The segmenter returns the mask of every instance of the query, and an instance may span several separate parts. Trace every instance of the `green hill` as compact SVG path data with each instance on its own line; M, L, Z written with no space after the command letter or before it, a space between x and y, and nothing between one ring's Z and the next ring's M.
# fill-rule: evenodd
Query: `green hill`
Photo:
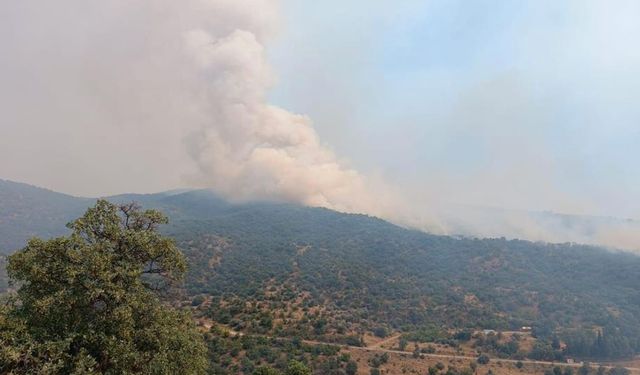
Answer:
M79 216L91 203L91 199L78 198L25 184L8 181L0 179L0 255L10 253L24 246L27 240L33 236L48 237L58 236L67 233L65 225L72 219Z
M212 307L207 314L214 319L251 332L349 342L359 332L383 328L403 331L414 340L448 339L452 330L479 329L518 329L523 326L534 326L534 334L550 345L555 337L559 337L569 345L565 354L591 358L628 356L640 350L640 257L627 253L618 253L594 247L569 244L547 244L505 239L474 239L437 236L405 229L376 218L288 204L258 202L235 204L224 201L208 190L144 195L125 195L110 198L117 202L137 201L146 208L159 208L170 217L171 223L164 231L174 237L189 259L190 268L185 287L189 294L213 296ZM64 223L81 213L94 200L75 198L20 184L1 182L0 251L7 253L23 245L26 238L33 235L48 237L64 233ZM284 327L272 324L293 305L316 314ZM553 348L540 347L537 356L542 359L553 357Z

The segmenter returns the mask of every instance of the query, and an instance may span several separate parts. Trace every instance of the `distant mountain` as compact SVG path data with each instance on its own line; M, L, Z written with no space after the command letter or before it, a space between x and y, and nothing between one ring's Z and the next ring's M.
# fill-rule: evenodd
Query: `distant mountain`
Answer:
M502 237L526 239L536 241L541 240L558 243L569 242L598 245L640 252L640 221L631 219L624 219L613 217L563 214L547 211L533 211L458 205L443 205L437 209L437 215L447 229L448 233L453 233L476 237Z
M25 184L0 179L0 255L9 254L25 246L29 238L33 237L50 238L67 234L66 224L81 215L90 206L95 203L96 198L80 198ZM126 194L108 197L110 201L122 203L137 202L146 207L160 209L174 220L185 218L194 219L206 218L221 212L232 206L211 192L205 190L195 191L184 189L154 194Z
M251 302L279 306L291 303L304 303L304 309L322 306L323 316L309 328L281 328L288 334L306 337L379 327L414 332L417 340L427 327L510 329L532 326L539 337L550 340L555 335L561 335L570 346L572 355L601 355L595 344L610 347L604 356L625 356L640 350L640 257L632 254L614 252L595 247L570 244L549 244L515 240L457 238L433 235L405 229L376 218L290 204L257 202L232 204L205 190L141 195L122 195L108 198L115 202L137 201L145 208L158 208L169 216L172 223L163 230L175 239L189 259L190 268L185 285L190 295L204 294L228 301L211 311L214 317L251 330L240 318L243 308L229 310L229 300L240 299L242 307ZM4 253L23 246L29 236L47 237L64 234L64 223L81 214L95 200L72 197L25 185L3 181L0 185L0 236ZM258 319L266 319L273 309L266 309ZM595 332L604 332L605 338L597 339Z
M67 222L79 216L94 200L82 198L78 198L25 184L8 181L0 179L0 255L10 253L24 246L28 239L35 236L49 238L67 233L65 226Z

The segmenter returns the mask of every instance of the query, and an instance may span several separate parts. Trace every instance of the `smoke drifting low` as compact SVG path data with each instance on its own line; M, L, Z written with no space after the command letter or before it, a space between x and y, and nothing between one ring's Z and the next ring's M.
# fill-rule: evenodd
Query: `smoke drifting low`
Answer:
M198 130L190 135L187 143L189 154L197 164L200 172L197 181L233 199L270 199L294 201L308 205L328 207L344 211L382 213L379 200L372 195L365 177L341 163L332 152L321 144L307 117L291 113L266 103L265 95L274 78L265 58L264 46L260 42L261 36L247 30L237 29L226 35L217 35L202 28L184 33L186 50L199 77L197 90L200 103L198 110L204 118Z
M619 245L622 237L627 247L629 235L608 237L592 227L553 232L541 220L501 214L485 216L467 210L434 208L434 199L418 204L420 192L405 198L387 184L356 171L321 142L309 118L269 104L266 96L277 80L266 58L265 45L278 34L280 9L277 0L112 0L108 1L62 0L54 2L24 0L3 2L0 6L0 43L4 50L0 57L0 171L1 177L24 181L79 195L103 195L132 191L164 190L182 186L211 188L231 200L279 200L380 216L399 223L443 234L500 235L538 240L575 241Z
M99 194L115 193L119 189L159 190L174 187L184 180L189 186L210 187L231 200L267 199L284 200L354 212L384 213L385 199L370 192L372 182L339 160L330 149L322 145L308 118L268 104L265 96L276 80L266 59L264 43L274 35L278 26L278 2L271 0L108 1L92 2L69 0L53 3L27 0L2 4L2 45L11 47L2 64L3 82L10 82L0 93L5 105L3 127L9 127L5 154L21 157L32 175L21 178L25 173L3 164L4 172L35 183L43 170L37 166L48 157L61 162L52 169L74 169L80 176L63 171L53 187L72 193L95 194L95 185L105 183ZM34 141L41 155L30 155L14 147Z

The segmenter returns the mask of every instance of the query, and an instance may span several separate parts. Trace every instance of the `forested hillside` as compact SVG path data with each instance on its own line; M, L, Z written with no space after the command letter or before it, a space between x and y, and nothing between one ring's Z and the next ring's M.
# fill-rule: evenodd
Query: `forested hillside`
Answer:
M568 244L546 244L504 239L465 239L431 235L402 228L373 217L344 214L325 209L273 203L230 204L207 190L146 195L127 195L110 198L116 202L138 201L146 208L159 208L172 220L165 232L175 239L191 263L185 286L190 296L202 296L196 305L206 300L205 314L213 320L250 333L319 339L356 345L363 332L403 331L407 339L412 341L457 340L460 333L478 329L516 330L524 326L532 326L539 343L528 353L494 345L497 354L507 356L522 355L542 359L554 359L561 355L595 358L627 357L640 349L640 257L626 253L616 253L593 247ZM3 252L19 246L27 234L47 237L58 234L62 224L94 201L69 197L20 185L33 194L21 193L3 184L0 226L4 240ZM11 194L22 194L17 206Z
M50 237L58 236L67 233L65 224L80 215L93 201L89 199L78 198L25 184L8 181L0 179L0 255L10 253L24 246L27 240L33 236Z

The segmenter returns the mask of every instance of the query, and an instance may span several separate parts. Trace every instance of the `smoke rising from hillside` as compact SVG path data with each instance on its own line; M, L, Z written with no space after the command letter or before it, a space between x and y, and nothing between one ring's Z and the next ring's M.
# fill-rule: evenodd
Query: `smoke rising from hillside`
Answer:
M389 206L381 190L371 193L374 182L351 168L320 141L308 118L268 104L266 96L276 79L266 59L265 44L278 30L278 2L273 0L110 1L89 3L79 0L65 0L54 4L29 0L3 4L3 45L12 47L10 55L4 61L3 78L10 82L0 94L6 106L2 111L12 117L5 120L21 143L37 142L36 148L62 160L54 169L68 167L83 170L86 178L62 176L57 183L65 191L84 192L83 187L104 183L102 195L123 187L122 178L130 183L128 189L148 190L150 185L160 190L185 181L189 186L210 187L228 198L237 200L270 199L291 201L345 211L384 215ZM13 143L5 145L5 153L24 154ZM3 169L11 174L11 167L4 164ZM42 171L34 168L34 175Z
M430 193L424 190L408 193L373 176L361 174L323 144L308 117L268 104L267 93L278 81L266 58L266 47L280 30L280 3L275 0L116 0L96 2L81 0L42 1L24 0L0 4L0 42L5 50L0 60L0 110L2 133L0 140L0 175L80 195L104 195L130 191L163 190L182 186L211 188L232 200L271 199L380 216L402 224L440 233L521 237L537 240L574 241L636 247L635 224L609 227L597 224L558 226L555 220L532 215L444 208L437 205L440 196L465 184L446 174L432 173L442 186ZM540 154L521 145L491 145L513 149L537 159ZM525 180L543 184L544 178L531 175ZM463 134L472 129L456 129ZM490 117L484 121L494 126ZM503 130L488 129L497 134Z
M313 206L322 206L344 211L383 214L378 203L383 203L373 196L366 178L337 159L330 149L322 145L308 118L268 104L266 100L267 90L275 79L265 58L264 46L259 42L259 37L251 31L237 29L227 35L218 36L202 29L188 31L184 36L188 54L192 58L193 66L201 78L201 109L204 119L199 129L189 136L187 144L189 153L198 166L200 173L195 180L233 199L272 199L293 201Z

